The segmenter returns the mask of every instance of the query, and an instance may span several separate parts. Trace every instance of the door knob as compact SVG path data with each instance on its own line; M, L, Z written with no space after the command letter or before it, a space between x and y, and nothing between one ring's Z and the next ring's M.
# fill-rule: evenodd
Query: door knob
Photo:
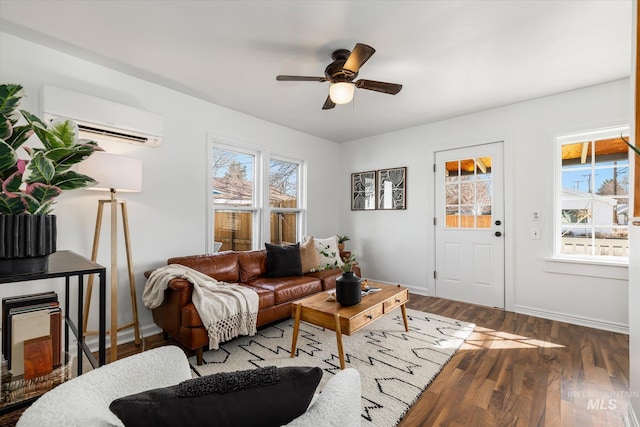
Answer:
M499 226L503 223L499 220L496 220L495 223L496 226Z
M499 237L503 234L499 231L496 231L495 234L496 237Z

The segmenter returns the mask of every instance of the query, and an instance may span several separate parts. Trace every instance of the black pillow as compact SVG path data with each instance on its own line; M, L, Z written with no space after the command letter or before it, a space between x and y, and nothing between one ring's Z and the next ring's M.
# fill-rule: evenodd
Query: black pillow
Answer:
M202 427L202 425L255 427L283 426L304 413L309 405L322 376L322 370L317 367L286 367L277 369L277 381L267 384L220 394L209 394L181 397L177 397L177 391L184 382L179 385L156 389L114 400L110 406L110 410L117 415L126 427L149 426L171 426ZM207 377L211 381L216 381L216 374Z
M281 246L265 243L266 251L266 277L274 278L292 276L302 276L302 271L301 260L300 256L299 243L293 245Z

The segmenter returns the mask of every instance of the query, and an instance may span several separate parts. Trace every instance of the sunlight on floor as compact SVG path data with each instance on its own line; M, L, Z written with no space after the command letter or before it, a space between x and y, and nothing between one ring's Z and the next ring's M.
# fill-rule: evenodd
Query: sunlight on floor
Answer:
M562 345L514 334L500 331L496 331L488 328L480 327L476 327L474 331L459 350L467 350L483 348L499 349L520 348L558 348L565 347Z

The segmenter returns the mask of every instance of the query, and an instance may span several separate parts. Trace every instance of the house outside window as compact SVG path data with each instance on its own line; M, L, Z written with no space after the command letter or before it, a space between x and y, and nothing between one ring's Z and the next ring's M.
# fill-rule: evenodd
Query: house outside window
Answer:
M242 151L213 147L211 169L212 176L210 190L212 194L213 204L213 229L209 244L210 252L229 250L252 250L259 229L260 209L257 173L257 152Z
M289 161L273 158L270 160L269 177L270 243L279 245L298 242L299 238L300 222L302 219L300 203L300 173L301 163L294 161Z
M628 235L630 174L629 173L629 149L620 136L629 137L629 127L625 126L560 136L556 137L559 177L556 193L556 236L555 253L558 257L592 260L627 262L629 248Z
M263 248L263 242L278 244L294 243L300 240L305 219L304 198L304 162L275 155L259 150L244 150L234 146L218 145L212 142L209 147L210 155L210 185L207 189L210 193L209 227L207 243L210 252L230 250L241 251ZM265 175L262 171L268 171Z

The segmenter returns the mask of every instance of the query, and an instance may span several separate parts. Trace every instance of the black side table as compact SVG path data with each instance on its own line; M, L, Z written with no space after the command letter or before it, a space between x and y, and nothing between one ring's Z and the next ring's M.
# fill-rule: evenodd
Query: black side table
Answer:
M71 329L77 340L77 375L82 375L82 368L83 354L87 357L92 366L96 368L105 364L106 306L106 268L71 251L63 250L50 254L48 270L40 273L5 276L0 276L0 284L20 282L65 277L64 313L65 323L65 352L69 352L69 329ZM82 337L83 325L84 275L99 274L99 336L98 362ZM70 316L70 306L69 301L70 279L73 275L78 277L78 300L77 327Z

